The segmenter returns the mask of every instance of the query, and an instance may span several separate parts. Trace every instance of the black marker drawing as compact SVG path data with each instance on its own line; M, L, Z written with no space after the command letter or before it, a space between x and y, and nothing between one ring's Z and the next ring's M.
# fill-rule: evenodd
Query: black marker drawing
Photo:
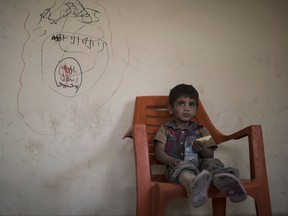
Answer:
M63 0L50 0L40 1L36 0L24 1L16 0L14 7L17 12L21 11L23 16L23 26L25 33L20 37L23 42L21 57L22 69L20 73L19 88L17 99L18 114L23 118L25 123L31 130L40 135L49 135L61 133L73 128L84 129L93 118L97 118L96 113L115 95L120 86L126 71L130 64L130 53L127 38L126 30L122 22L120 8L117 1ZM83 115L90 115L87 117L83 118ZM92 122L98 124L96 120Z
M49 20L51 24L57 24L58 21L68 16L70 17L74 17L80 22L84 23L89 24L93 22L97 22L100 20L99 19L96 14L101 13L98 11L93 9L87 8L84 7L82 3L78 0L71 2L73 1L63 2L64 8L61 8L61 10L53 11L53 7L45 9L40 15L41 17L40 21L41 23L42 19L47 19Z
M57 25L61 27L60 31L54 32L46 37L43 42L41 55L42 77L43 82L56 92L64 96L76 96L79 94L84 93L93 87L105 72L109 59L108 45L105 39L105 32L98 23L101 22L101 11L89 8L85 8L81 2L77 0L78 1L63 1L60 5L51 7L46 9L41 13L38 25L43 27L43 29L51 27L57 30ZM60 82L58 77L56 71L62 71L58 68L58 64L67 64L67 68L81 68L81 82L77 74L70 74L67 83ZM51 63L55 65L54 74L55 83L52 82L51 73ZM80 84L75 85L71 83L74 75ZM54 58L47 58L52 54ZM65 62L68 58L70 62ZM64 30L69 29L69 32Z

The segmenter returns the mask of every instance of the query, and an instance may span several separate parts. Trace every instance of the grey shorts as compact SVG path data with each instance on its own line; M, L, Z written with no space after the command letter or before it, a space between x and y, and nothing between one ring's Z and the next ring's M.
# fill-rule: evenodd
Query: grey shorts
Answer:
M196 175L198 175L200 171L199 170L194 164L188 161L180 161L175 167L171 167L167 168L166 173L165 171L165 176L168 182L177 183L178 183L178 177L183 170L189 170L195 174Z
M178 163L175 167L169 167L166 169L165 176L167 181L173 183L178 183L178 178L180 174L183 170L188 170L192 172L196 175L198 175L202 170L206 170L210 172L212 176L213 175L217 173L230 173L236 176L237 177L239 177L239 173L238 169L230 167L228 167L224 168L224 165L219 159L215 158L204 158L206 159L199 158L199 165L197 166L194 164L188 161L182 161Z

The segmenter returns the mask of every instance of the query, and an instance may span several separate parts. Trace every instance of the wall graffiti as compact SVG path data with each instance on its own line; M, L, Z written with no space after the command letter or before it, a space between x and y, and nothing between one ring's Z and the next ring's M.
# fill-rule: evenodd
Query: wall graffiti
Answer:
M75 120L78 106L82 106L82 95L92 95L95 100L94 110L100 109L112 98L120 86L125 72L130 63L130 56L126 32L118 13L119 6L110 2L104 6L106 2L81 0L53 0L40 2L35 0L29 4L16 1L14 5L15 10L22 10L26 15L24 22L24 27L27 37L23 45L22 56L23 68L20 75L20 87L17 99L18 112L22 117L28 127L38 134L53 134L62 132L74 124L70 122ZM58 105L47 109L53 103ZM105 7L109 6L109 14ZM85 113L82 108L80 114ZM28 101L33 99L34 103ZM89 109L88 105L85 109Z
M47 27L50 27L50 32L57 28L57 24L61 27L60 31L48 35L44 40L42 47L42 62L41 67L43 81L52 89L56 92L65 96L75 96L79 93L83 93L89 89L100 79L102 74L105 73L109 59L108 44L106 35L110 32L105 32L99 23L106 17L102 16L100 10L87 8L78 0L76 1L64 1L59 5L54 5L40 13L40 17L37 29L39 31L47 32ZM54 78L55 82L52 82L51 73L51 63L55 65L54 74ZM55 58L47 58L52 52ZM81 65L92 65L89 68ZM73 25L69 24L73 21ZM93 79L94 83L90 81Z

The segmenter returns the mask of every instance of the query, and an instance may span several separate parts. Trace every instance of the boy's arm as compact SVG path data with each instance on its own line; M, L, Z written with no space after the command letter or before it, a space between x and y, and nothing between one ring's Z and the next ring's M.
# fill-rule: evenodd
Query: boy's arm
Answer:
M155 148L155 155L156 159L163 163L164 164L171 166L175 166L175 165L182 160L178 159L177 159L168 155L165 151L165 144L159 141L156 141Z

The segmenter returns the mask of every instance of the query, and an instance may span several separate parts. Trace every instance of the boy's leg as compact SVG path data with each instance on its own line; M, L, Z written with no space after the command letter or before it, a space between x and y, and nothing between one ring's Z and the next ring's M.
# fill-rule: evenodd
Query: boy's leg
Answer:
M183 185L187 192L188 194L190 190L190 185L193 180L194 180L195 176L194 172L193 172L190 170L183 170L179 175L178 179L179 183Z
M232 202L240 202L244 201L247 197L246 192L238 178L234 175L229 173L217 173L213 176L213 180L212 181L214 186L221 191L225 193L229 197Z
M224 168L224 165L219 159L215 158L210 158L208 159L203 159L200 161L200 165L199 169L201 170L205 169L209 171L212 175L212 184L221 191L227 194L227 195L230 199L233 202L240 202L245 200L247 196L246 197L246 192L238 178L239 177L239 173L238 169L230 167Z
M196 177L194 173L189 170L183 170L180 174L178 180L185 188L188 194L188 196L191 202L194 207L199 207L205 203L207 202L208 198L207 192L211 181L211 176L209 172L205 170L201 171Z
M219 159L215 158L202 158L200 159L199 160L199 169L200 171L205 170L209 171L213 176L214 172L219 170L224 169L224 165Z
M184 170L188 170L196 175L199 173L199 169L193 164L192 164L187 161L182 161L177 164L177 165L173 167L169 167L166 171L165 173L165 177L168 182L177 183L180 175Z

